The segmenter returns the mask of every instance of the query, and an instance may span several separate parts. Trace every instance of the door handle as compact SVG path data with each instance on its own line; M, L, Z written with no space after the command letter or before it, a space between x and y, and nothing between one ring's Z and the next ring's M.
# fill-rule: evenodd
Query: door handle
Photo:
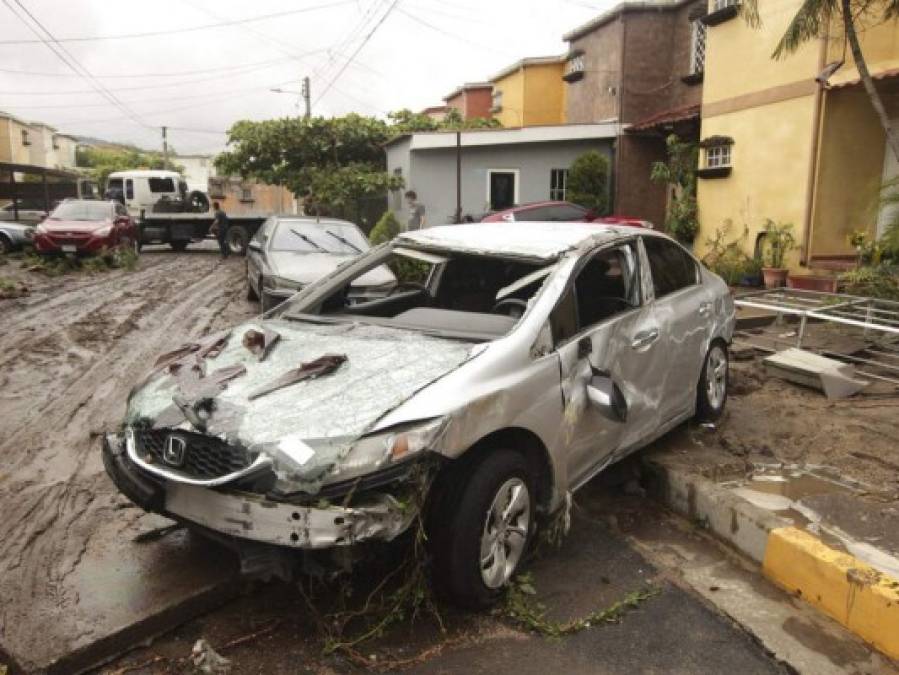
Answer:
M658 339L660 334L657 328L639 332L635 335L631 344L633 349L640 349L650 345Z
M705 301L700 303L698 311L699 315L704 317L709 315L713 304L709 301Z

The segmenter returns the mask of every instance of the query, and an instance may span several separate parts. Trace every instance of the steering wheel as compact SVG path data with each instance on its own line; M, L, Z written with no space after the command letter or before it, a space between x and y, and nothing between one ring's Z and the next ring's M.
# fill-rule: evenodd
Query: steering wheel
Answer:
M405 281L397 284L387 293L387 297L389 297L400 291L412 290L423 291L429 294L429 290L423 283L412 281Z
M527 308L527 302L517 298L506 298L496 303L492 309L492 313L501 314L517 319L523 315Z

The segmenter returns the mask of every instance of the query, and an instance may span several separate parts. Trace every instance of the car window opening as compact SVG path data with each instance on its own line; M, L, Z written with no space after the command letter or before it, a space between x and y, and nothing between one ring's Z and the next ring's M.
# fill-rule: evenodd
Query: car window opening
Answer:
M397 279L379 298L354 298L353 290L356 279L351 280L322 303L320 314L337 320L348 319L401 327L447 335L468 336L474 339L493 339L509 332L523 315L529 302L543 285L549 272L540 273L543 269L555 266L486 256L447 252L431 253L396 248L384 262Z

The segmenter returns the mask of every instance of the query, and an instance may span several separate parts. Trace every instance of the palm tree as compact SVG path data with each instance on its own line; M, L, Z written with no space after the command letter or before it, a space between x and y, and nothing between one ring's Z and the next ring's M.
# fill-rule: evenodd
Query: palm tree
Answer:
M833 18L840 16L844 35L849 46L862 83L883 128L887 142L895 156L899 160L899 134L892 128L882 100L874 84L861 49L855 24L856 17L868 13L878 13L884 22L899 18L899 0L804 0L778 44L772 56L777 60L795 52L802 44L825 34L832 23ZM758 11L758 0L744 0L744 17L751 26L758 27L761 23Z

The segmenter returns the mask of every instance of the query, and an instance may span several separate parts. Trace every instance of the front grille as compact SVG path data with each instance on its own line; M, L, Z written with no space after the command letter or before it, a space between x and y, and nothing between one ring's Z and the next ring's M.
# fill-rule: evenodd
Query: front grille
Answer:
M181 431L163 430L134 430L136 449L139 456L150 463L156 464L176 473L195 479L209 479L218 478L244 469L251 465L255 457L242 448L228 444L220 439ZM165 450L169 436L174 436L183 440L185 444L183 459L179 465L166 461Z

